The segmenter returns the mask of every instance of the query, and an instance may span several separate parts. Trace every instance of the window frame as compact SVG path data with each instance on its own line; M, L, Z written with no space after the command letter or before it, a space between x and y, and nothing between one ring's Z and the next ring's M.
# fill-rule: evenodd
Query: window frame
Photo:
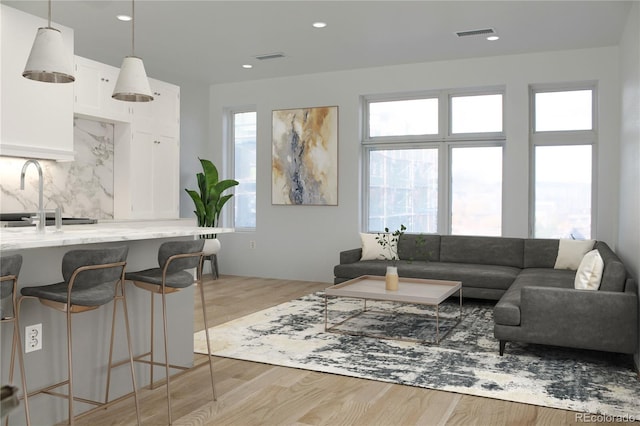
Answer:
M503 148L502 176L504 177L504 151L506 144L506 85L469 88L436 90L405 93L364 95L360 97L362 115L361 142L361 168L362 172L361 187L361 232L377 232L369 228L370 182L370 153L375 150L430 149L428 148L438 148L438 196L437 233L451 234L451 202L452 198L451 163L451 148L456 147L472 147L499 146ZM438 97L438 134L430 135L387 136L373 137L369 136L369 104L375 102L411 100ZM502 95L502 132L465 133L451 134L451 98L458 96L496 95ZM504 226L504 178L502 185L502 207L501 230Z
M229 172L230 179L236 179L235 172L235 115L239 114L252 112L256 114L256 155L257 157L258 124L258 114L256 105L246 105L248 106L224 108L224 121L223 123L224 139L228 142L225 144L227 164L226 168ZM241 227L237 227L235 222L236 200L236 187L233 188L234 197L232 197L225 207L227 219L223 222L236 230L236 232L254 232L257 228L257 187L256 190L256 227L250 227L245 226ZM256 168L259 166L256 157Z
M528 234L529 238L535 238L536 210L536 178L535 171L536 164L535 151L538 146L590 145L592 150L591 169L591 215L590 238L594 238L597 220L597 176L598 160L597 156L598 148L598 86L597 81L581 81L577 82L534 84L529 84L529 208L529 215ZM535 93L542 93L575 91L592 90L592 107L591 112L592 128L585 130L569 130L535 131Z

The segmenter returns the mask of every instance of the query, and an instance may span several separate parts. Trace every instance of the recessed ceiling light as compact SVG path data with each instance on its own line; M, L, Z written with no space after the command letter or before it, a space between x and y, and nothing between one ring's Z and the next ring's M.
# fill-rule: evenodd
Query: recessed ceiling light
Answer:
M118 20L127 22L132 20L132 17L129 15L124 14L120 14L116 16Z
M242 68L247 69L249 69L253 68L253 65L249 64L244 64L243 63Z
M327 24L326 22L317 21L319 22L315 22L311 25L315 28L324 28L328 25Z
M491 35L493 36L488 36L486 39L489 41L495 41L499 39L500 37L496 35Z

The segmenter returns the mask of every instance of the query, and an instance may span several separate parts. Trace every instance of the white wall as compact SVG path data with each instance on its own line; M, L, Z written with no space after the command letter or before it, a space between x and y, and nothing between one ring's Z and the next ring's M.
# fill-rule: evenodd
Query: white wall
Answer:
M634 277L638 282L640 269L640 36L640 4L634 1L623 35L620 46L620 62L622 99L620 157L620 200L619 233L617 251ZM636 353L636 365L640 365L640 359Z
M504 212L503 235L526 237L528 232L529 155L528 121L528 84L597 80L599 87L599 141L597 179L598 196L594 237L608 242L613 246L617 244L619 136L620 111L618 47L604 48L426 63L318 74L212 86L210 90L210 119L214 162L221 165L223 156L223 111L225 107L256 104L258 113L257 228L255 232L222 236L223 249L219 257L222 273L239 275L332 282L334 265L339 262L339 251L359 246L361 173L360 168L360 143L361 121L359 97L365 94L392 93L437 89L500 85L506 85L506 129L507 139L504 161ZM320 106L339 105L339 205L334 207L298 206L271 206L271 112L275 109ZM256 249L249 249L249 240L256 241Z
M201 166L197 158L205 158L209 159L213 156L214 148L209 132L209 97L206 85L185 81L175 83L180 85L181 91L181 98L180 171L180 217L194 217L194 208L193 203L184 188L197 189L196 173L201 172Z

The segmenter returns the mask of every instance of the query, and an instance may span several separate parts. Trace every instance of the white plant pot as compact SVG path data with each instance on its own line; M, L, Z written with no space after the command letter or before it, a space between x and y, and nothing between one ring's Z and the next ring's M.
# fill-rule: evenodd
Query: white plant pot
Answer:
M221 243L218 239L214 238L215 239L206 239L204 240L205 242L203 251L207 257L211 255L216 254L220 251L221 247Z

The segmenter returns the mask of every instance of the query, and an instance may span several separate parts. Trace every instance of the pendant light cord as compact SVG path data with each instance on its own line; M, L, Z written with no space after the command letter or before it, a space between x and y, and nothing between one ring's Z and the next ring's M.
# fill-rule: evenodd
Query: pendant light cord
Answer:
M51 11L52 9L51 0L49 0L48 3L48 28L51 28Z
M135 56L135 0L132 0L132 56Z

